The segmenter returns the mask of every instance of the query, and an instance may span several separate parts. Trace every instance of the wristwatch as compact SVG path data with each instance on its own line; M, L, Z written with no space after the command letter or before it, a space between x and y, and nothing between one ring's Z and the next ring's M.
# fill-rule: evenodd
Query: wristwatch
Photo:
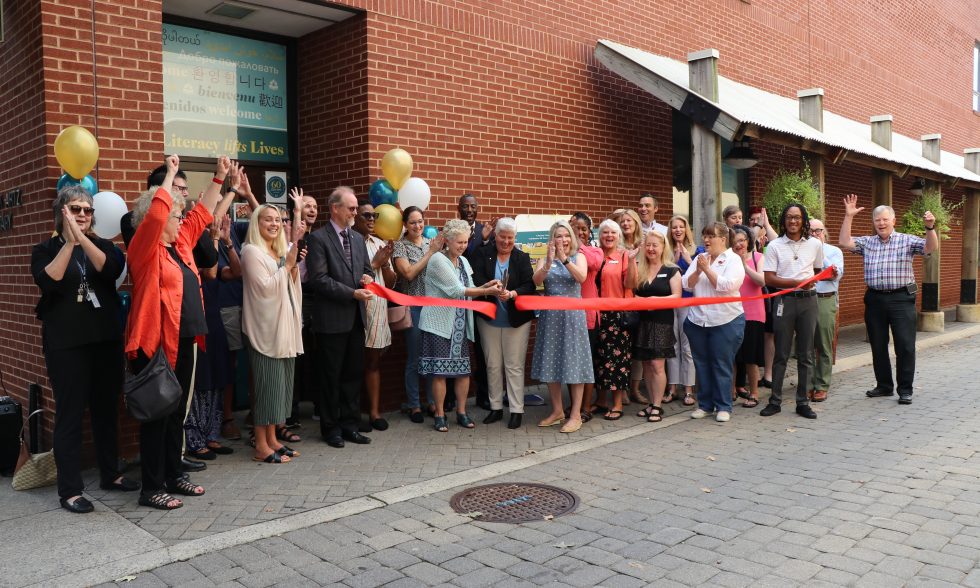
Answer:
M930 231L935 230L935 226L931 226L933 227L925 227L926 232L927 231Z
M568 258L564 259L566 260L561 261L562 266L563 265L567 265L570 263L570 259Z

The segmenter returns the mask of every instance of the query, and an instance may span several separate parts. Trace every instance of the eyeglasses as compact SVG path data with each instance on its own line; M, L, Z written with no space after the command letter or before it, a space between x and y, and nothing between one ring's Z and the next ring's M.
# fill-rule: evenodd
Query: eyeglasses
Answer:
M186 185L179 185L173 184L172 187L174 190L178 190L184 193L188 193L190 188Z
M811 233L822 233L826 230L823 228L811 228Z
M182 214L181 214L176 215L172 214L168 217L171 219L175 219L179 221L177 222L183 222L181 221L185 220L186 215Z
M366 212L364 212L359 215L364 219L367 220L374 220L378 218L378 213Z
M73 215L83 214L86 216L92 216L94 213L94 208L77 205L69 205L69 210Z
M802 221L803 217L800 215L789 215L784 218L788 221Z

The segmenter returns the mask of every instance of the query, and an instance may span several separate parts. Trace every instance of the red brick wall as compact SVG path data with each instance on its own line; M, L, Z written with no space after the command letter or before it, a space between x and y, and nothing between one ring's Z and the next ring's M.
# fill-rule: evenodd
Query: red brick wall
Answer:
M83 125L95 134L100 146L100 160L92 174L102 190L112 190L131 200L143 186L147 172L162 160L162 81L160 33L161 9L160 1L96 1L94 5L90 0L49 0L38 3L18 3L8 8L6 28L8 39L0 45L0 70L11 83L2 90L8 110L0 124L0 144L4 165L0 167L0 186L5 190L15 186L24 188L24 206L17 213L15 231L0 236L3 259L18 269L4 272L2 288L6 310L0 317L0 354L11 359L4 367L8 391L23 400L28 383L37 382L43 386L48 430L53 425L53 405L41 351L40 324L33 317L33 307L39 295L28 272L31 245L40 241L52 228L50 205L62 170L54 157L53 142L59 132L70 125ZM124 416L122 424L123 454L135 454L135 423Z

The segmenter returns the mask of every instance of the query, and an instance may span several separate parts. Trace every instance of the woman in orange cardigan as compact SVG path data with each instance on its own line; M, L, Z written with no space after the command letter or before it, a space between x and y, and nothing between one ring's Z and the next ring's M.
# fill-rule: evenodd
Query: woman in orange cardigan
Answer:
M172 192L172 183L179 166L179 157L172 155L166 159L167 174L162 186L143 194L134 207L132 222L136 231L126 253L133 283L132 304L127 327L126 351L133 373L141 371L161 345L183 391L178 409L166 417L140 424L140 443L142 489L138 504L166 510L182 507L182 502L169 493L193 496L204 495L205 489L181 477L181 456L183 427L195 358L195 342L202 344L206 328L198 271L192 253L193 246L212 221L214 210L220 198L220 187L231 168L229 158L219 158L213 182L195 207L184 216L185 200L179 192Z

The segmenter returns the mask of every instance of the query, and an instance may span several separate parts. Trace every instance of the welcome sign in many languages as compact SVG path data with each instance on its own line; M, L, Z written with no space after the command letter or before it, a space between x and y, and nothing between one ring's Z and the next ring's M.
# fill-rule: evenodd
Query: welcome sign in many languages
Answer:
M166 150L183 156L214 157L225 154L241 160L279 163L288 162L287 97L287 53L286 46L188 27L166 24L162 28L163 47L164 121Z

